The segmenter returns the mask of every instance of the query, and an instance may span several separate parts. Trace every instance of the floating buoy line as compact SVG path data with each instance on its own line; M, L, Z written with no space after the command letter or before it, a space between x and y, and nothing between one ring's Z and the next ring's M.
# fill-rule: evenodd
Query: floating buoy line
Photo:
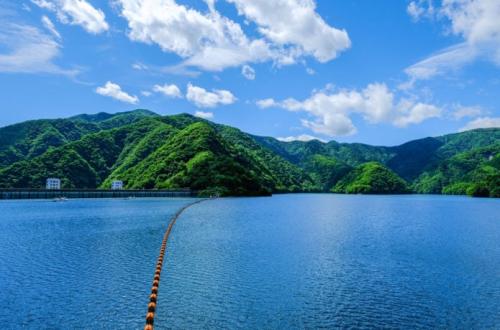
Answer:
M209 199L202 199L186 205L177 211L171 219L167 229L164 235L159 255L157 261L156 268L153 280L153 284L151 290L146 317L146 322L144 330L152 330L154 327L154 321L157 304L158 292L159 285L163 263L166 248L168 239L172 229L176 221L181 214L188 208L194 205L203 202Z

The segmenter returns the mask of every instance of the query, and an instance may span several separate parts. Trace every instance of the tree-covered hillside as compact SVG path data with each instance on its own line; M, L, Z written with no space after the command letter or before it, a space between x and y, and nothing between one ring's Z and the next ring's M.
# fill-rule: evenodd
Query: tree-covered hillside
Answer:
M114 115L100 114L93 116L82 115L68 119L66 124L84 123L91 127L87 134L81 133L81 137L67 140L62 143L42 146L46 149L38 155L25 156L22 160L7 162L0 170L0 187L8 188L43 187L47 177L58 177L62 179L62 186L68 188L108 188L113 179L123 180L127 188L178 188L187 187L201 191L216 192L225 195L263 195L278 191L310 191L318 190L312 179L300 168L260 146L248 135L234 128L216 124L188 115L181 115L162 117L139 111ZM20 141L35 144L28 136L22 135L17 141L13 140L10 145L18 147ZM32 121L26 124L31 127Z
M305 142L298 141L290 142L283 142L267 137L254 137L262 145L303 168L313 177L323 189L328 189L335 185L335 180L329 180L328 176L337 177L339 169L318 170L318 166L310 166L320 159L328 159L347 167L355 167L371 161L376 161L386 166L410 184L414 192L421 193L448 194L455 193L474 195L481 195L471 188L458 190L457 187L465 187L464 180L470 183L480 177L480 183L474 186L488 186L490 190L496 191L493 186L497 185L496 177L499 173L498 167L489 166L486 172L482 166L485 158L476 158L469 162L484 170L470 173L464 178L452 172L443 170L449 163L465 157L462 153L477 155L483 150L493 150L487 157L498 155L497 146L500 142L500 128L479 129L437 137L430 137L408 142L399 146L391 147L382 147L357 144L338 143L334 141L323 143L317 140Z
M65 119L46 119L29 121L0 128L0 168L12 164L17 161L29 159L41 155L51 147L57 147L81 139L84 135L100 131L104 129L109 129L123 126L129 124L146 117L159 116L151 111L143 110L136 110L116 114L100 113L93 115L80 115Z
M358 166L342 178L332 189L332 192L352 194L398 194L409 193L410 189L405 181L395 173L383 165L377 162L369 162Z
M209 193L217 192L224 195L265 195L273 192L328 191L347 193L405 193L410 191L408 187L419 193L469 194L476 196L499 197L500 157L500 129L482 129L412 141L396 147L387 147L331 142L325 143L315 140L307 142L284 142L268 137L253 136L232 127L217 124L186 114L162 117L144 109L115 114L81 115L65 119L30 121L0 128L0 188L43 188L46 177L59 177L66 188L108 188L114 179L123 180L126 188L174 188L187 187Z
M500 197L500 142L487 147L477 148L470 151L460 153L442 162L435 168L420 175L414 185L414 190L420 193L467 194L475 196L489 197Z

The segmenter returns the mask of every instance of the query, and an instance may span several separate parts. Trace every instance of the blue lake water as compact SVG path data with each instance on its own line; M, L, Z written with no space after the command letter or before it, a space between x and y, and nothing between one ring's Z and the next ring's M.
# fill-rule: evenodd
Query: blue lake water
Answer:
M331 327L348 328L500 328L500 200L439 196L353 196L326 194L297 194L258 198L232 198L207 201L189 208L177 221L169 241L160 286L155 328L252 328L274 329ZM168 221L177 209L194 199L73 200L57 203L49 201L0 201L0 328L19 328L142 329L157 255Z

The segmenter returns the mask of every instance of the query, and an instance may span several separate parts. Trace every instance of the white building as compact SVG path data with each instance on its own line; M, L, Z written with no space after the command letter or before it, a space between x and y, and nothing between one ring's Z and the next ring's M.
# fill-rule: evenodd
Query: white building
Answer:
M57 190L61 189L61 180L58 178L47 178L46 183L46 189L53 189Z
M113 182L112 180L111 189L114 190L119 190L123 189L123 182L119 180L114 180Z

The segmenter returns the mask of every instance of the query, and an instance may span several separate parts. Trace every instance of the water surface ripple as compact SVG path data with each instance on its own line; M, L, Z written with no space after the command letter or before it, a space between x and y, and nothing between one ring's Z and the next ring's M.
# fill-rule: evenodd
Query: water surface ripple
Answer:
M264 329L317 328L450 328L498 329L500 323L500 200L439 196L348 196L328 194L298 194L294 195L277 195L270 198L236 198L220 199L196 205L185 211L172 230L163 266L155 323L156 329L228 328ZM191 199L159 199L103 200L72 200L62 203L43 201L0 201L0 328L142 329L158 249L170 217Z
M125 329L142 328L156 259L162 238L171 216L180 208L194 200L187 198L165 199L86 199L55 203L44 200L16 201L0 201L0 329L24 328Z
M303 194L299 195L277 195L271 198L221 199L194 207L186 211L172 232L165 261L168 271L162 275L156 325L177 328L322 328L500 328L500 200L437 196L356 196Z

